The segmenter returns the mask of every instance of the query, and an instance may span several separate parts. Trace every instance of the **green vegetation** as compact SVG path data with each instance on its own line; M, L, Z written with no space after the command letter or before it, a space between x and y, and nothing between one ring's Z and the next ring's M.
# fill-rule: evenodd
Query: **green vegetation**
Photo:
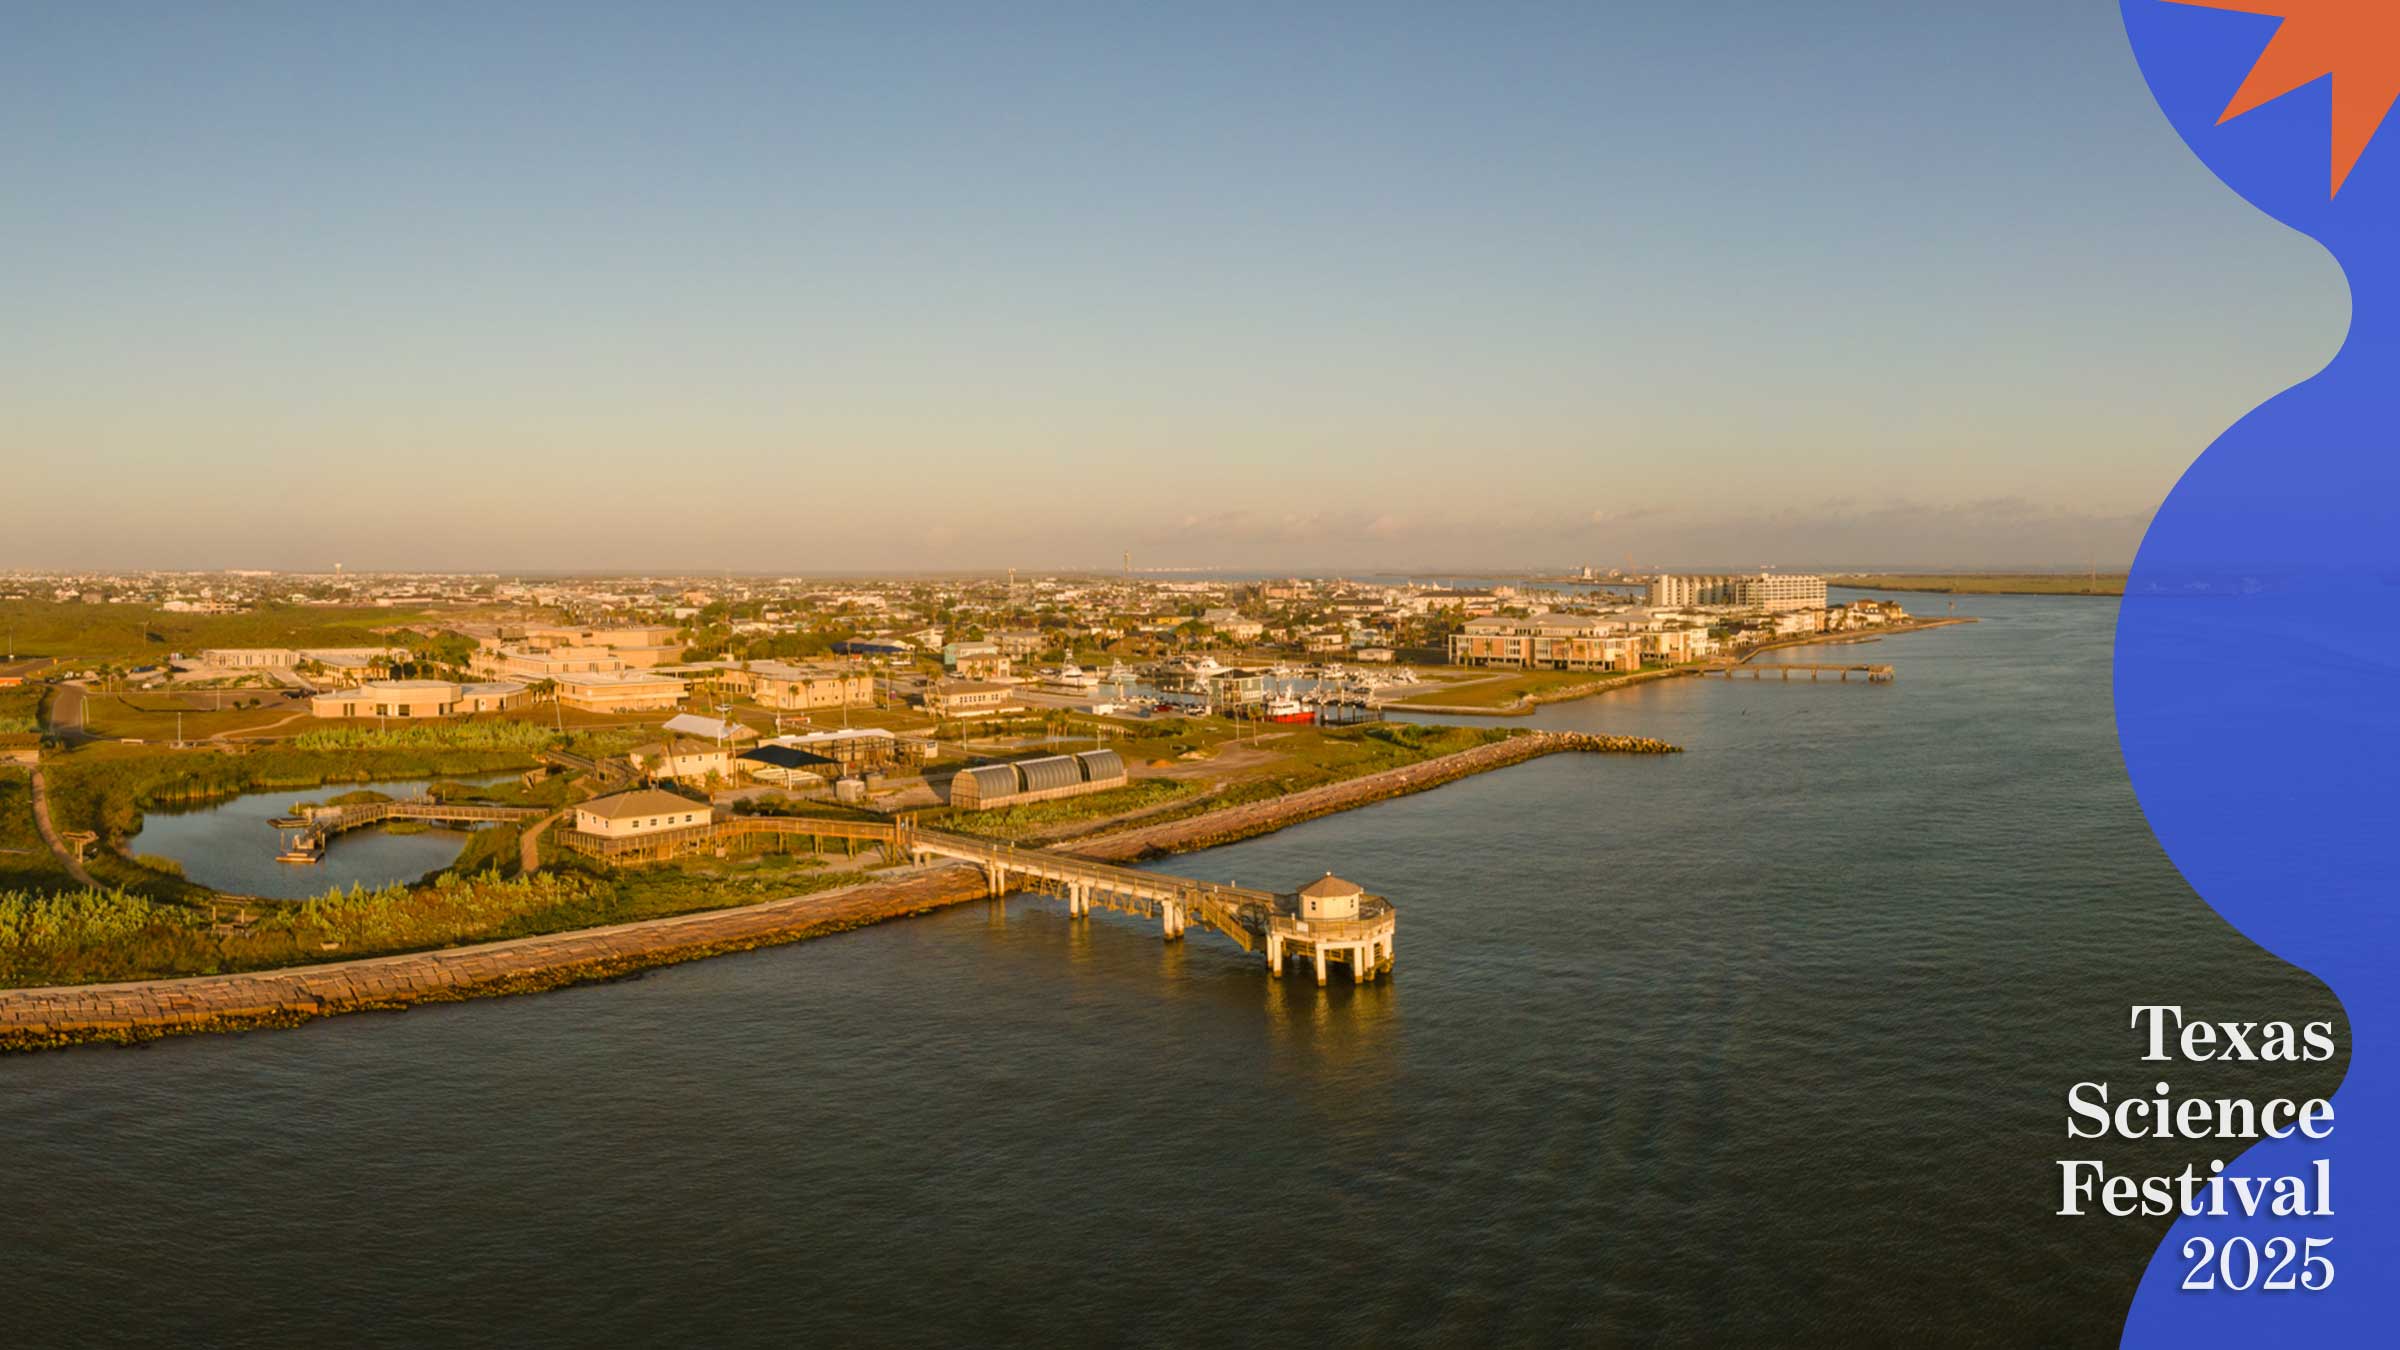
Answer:
M254 791L316 788L335 783L348 784L400 779L475 776L531 767L530 755L501 750L392 750L325 753L276 748L240 752L178 751L101 744L55 759L48 768L54 824L62 831L89 830L99 835L106 847L93 853L94 876L149 894L158 893L155 875L126 871L122 860L108 855L138 832L145 809L203 804Z
M72 880L56 860L40 836L33 815L29 772L13 767L0 767L0 891L46 891L72 886Z
M428 618L423 613L364 607L342 608L270 604L247 613L224 615L171 614L152 607L135 605L92 605L34 600L0 601L0 626L12 627L19 652L38 652L70 665L86 663L146 664L212 647L357 647L387 645L384 633L397 625Z
M2081 595L2122 596L2127 578L2123 573L2098 574L2086 573L2016 573L1828 575L1828 583L1836 587L1880 591L1967 594Z
M1518 673L1507 673L1476 682L1419 690L1398 701L1401 706L1407 704L1487 708L1514 707L1522 697L1544 695L1579 686L1594 685L1633 673L1552 671L1533 671Z
M30 734L37 733L40 729L38 722L33 717L8 714L0 714L0 735Z
M546 749L561 738L550 727L529 722L494 719L450 722L414 722L383 726L345 726L310 730L293 737L290 743L294 749L309 751L405 750L463 749L516 751L530 754Z
M27 986L174 977L261 969L531 936L773 899L851 884L858 875L821 868L813 860L776 858L744 863L661 866L606 876L568 869L512 879L493 873L446 873L425 886L337 891L297 904L251 908L246 922L218 923L208 907L159 900L121 889L56 893L0 892L0 986Z

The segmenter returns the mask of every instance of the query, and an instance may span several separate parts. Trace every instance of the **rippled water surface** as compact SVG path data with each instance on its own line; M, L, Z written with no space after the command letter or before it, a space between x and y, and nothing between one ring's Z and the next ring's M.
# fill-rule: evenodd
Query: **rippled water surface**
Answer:
M431 784L431 779L274 790L247 794L193 810L148 810L127 851L173 859L191 880L230 894L300 900L332 889L412 882L457 860L469 838L467 830L442 827L397 833L378 828L359 829L339 836L317 864L288 864L275 861L285 835L269 823L292 812L295 803L320 803L347 792L369 789L397 799L421 795Z
M1787 657L1892 661L1894 686L1672 681L1541 712L1537 724L1659 735L1690 747L1676 758L1557 757L1165 865L1200 876L1285 887L1330 868L1392 896L1402 909L1396 977L1366 988L1266 978L1259 962L1212 934L1164 945L1150 926L1109 914L1075 925L1052 900L973 905L838 937L549 995L341 1019L297 1030L0 1060L0 1140L13 1178L0 1242L22 1344L138 1336L178 1345L1051 1342L2110 1344L2160 1227L2054 1216L2065 1089L2080 1077L2137 1078L2126 1005L2171 1000L2248 1016L2334 1016L2323 991L2235 936L2183 886L2144 828L2117 761L2105 683L2113 604L2075 599L1975 599L1982 624ZM2190 1078L2191 1090L2329 1091L2334 1077L2322 1067ZM2188 1156L2156 1148L2110 1155L2127 1167L2173 1171Z

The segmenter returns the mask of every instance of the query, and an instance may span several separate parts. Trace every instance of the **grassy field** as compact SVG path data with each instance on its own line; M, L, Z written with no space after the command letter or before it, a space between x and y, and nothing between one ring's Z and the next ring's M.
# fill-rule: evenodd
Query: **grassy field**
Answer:
M1923 592L1957 594L2085 595L2122 596L2126 580L2125 574L2049 573L1965 573L1961 574L1880 574L1828 575L1826 579L1831 586L1874 591Z
M813 860L778 857L705 866L648 868L607 876L569 870L522 878L452 872L425 886L336 891L296 905L266 907L239 929L213 931L206 909L119 890L80 890L50 895L0 891L0 987L175 977L271 968L537 935L780 898L855 883L860 875L824 868Z
M1154 778L1138 780L1125 787L1077 797L951 814L939 823L944 828L993 839L1021 841L1066 824L1103 819L1164 804L1206 790L1192 781Z
M29 771L13 767L0 767L0 891L45 891L67 887L72 882L40 838L32 811Z
M1496 709L1515 705L1520 697L1545 694L1569 688L1589 685L1611 678L1607 672L1534 671L1517 673L1499 672L1495 678L1479 682L1417 691L1398 701L1394 706L1423 705L1459 706Z
M0 602L0 627L13 628L17 651L68 663L148 664L173 654L215 647L342 647L383 645L382 631L433 622L455 621L457 615L377 608L328 608L276 605L234 615L170 614L144 605L92 605L26 600Z
M305 725L306 700L290 700L262 691L228 691L221 696L144 691L121 693L86 692L83 704L83 728L98 738L172 742L179 732L186 740L200 740L221 734L234 735L256 732L280 722L287 722L286 733ZM300 714L300 722L289 721Z

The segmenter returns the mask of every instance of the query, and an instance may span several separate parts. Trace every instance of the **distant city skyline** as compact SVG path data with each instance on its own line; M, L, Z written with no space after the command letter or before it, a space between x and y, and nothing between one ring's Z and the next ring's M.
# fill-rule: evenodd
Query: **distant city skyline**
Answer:
M856 573L1159 566L1304 571L1599 567L2121 567L2176 474L2235 417L2324 363L2345 332L2347 291L2329 258L2228 194L2174 137L2144 90L2111 7L2051 0L1938 12L1870 0L1645 8L1538 3L1405 16L1380 6L1113 8L531 6L336 13L309 6L27 11L0 56L0 151L11 317L0 329L0 445L16 510L0 537L0 567Z

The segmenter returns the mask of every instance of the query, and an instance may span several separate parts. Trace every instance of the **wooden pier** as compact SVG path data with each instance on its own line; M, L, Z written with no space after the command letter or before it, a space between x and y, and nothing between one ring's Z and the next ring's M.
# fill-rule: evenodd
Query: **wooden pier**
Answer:
M1307 891L1285 893L1206 882L922 828L909 818L885 822L808 817L738 816L625 838L565 830L556 839L565 849L614 863L640 863L724 847L743 838L809 839L816 848L838 840L847 852L876 847L891 861L953 859L980 867L992 899L1016 890L1064 898L1071 918L1086 918L1096 907L1158 920L1165 941L1181 940L1194 922L1220 933L1248 951L1264 953L1271 972L1278 975L1294 956L1308 962L1323 985L1333 965L1347 966L1354 981L1364 982L1391 968L1397 915L1390 901L1348 886L1341 895L1311 898Z
M1738 664L1725 667L1722 672L1723 678L1734 679L1745 674L1754 681L1759 680L1769 671L1780 672L1780 681L1789 682L1796 673L1805 673L1812 682L1820 680L1825 674L1835 674L1840 682L1847 682L1852 675L1862 675L1869 683L1891 683L1896 677L1894 668L1887 664L1869 664L1847 665L1768 662L1757 664Z
M533 819L549 814L545 808L442 803L427 797L339 806L299 807L294 816L274 821L279 828L293 830L297 835L278 856L280 861L313 863L321 860L324 848L334 836L351 830L396 821L416 821L445 824L476 824Z

